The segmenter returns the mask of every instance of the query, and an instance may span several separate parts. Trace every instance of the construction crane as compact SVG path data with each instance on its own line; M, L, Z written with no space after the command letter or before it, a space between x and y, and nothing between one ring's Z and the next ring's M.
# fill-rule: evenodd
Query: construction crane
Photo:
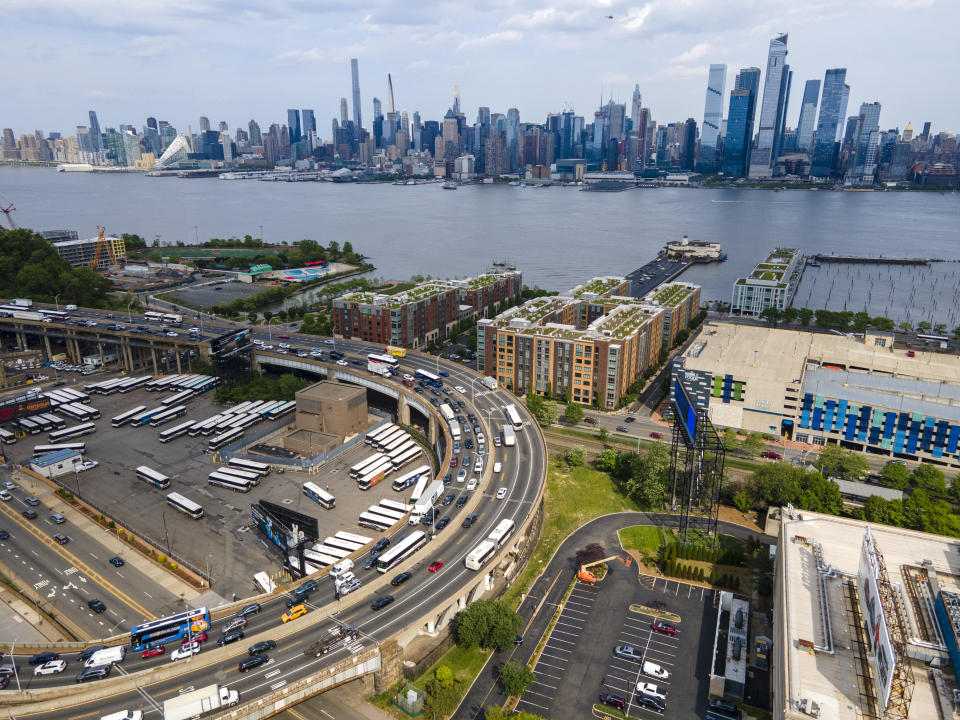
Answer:
M12 203L5 207L0 207L0 211L1 211L5 214L7 221L12 229L17 229L17 225L14 221L12 214L15 209L16 209Z
M97 243L95 249L94 256L91 263L91 269L97 270L101 253L105 248L111 260L111 264L116 264L117 260L115 256L111 242L105 236L105 228L98 225L97 228L99 232Z

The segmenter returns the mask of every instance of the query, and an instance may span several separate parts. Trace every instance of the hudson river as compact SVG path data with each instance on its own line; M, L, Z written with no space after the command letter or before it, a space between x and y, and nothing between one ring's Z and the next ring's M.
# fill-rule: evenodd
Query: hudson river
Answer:
M95 237L98 223L110 233L132 232L164 244L252 234L272 243L312 238L322 243L349 241L376 264L375 276L403 280L415 274L446 278L480 273L494 260L512 261L523 273L525 283L563 291L596 275L623 275L650 260L665 243L687 234L691 239L721 241L728 262L690 268L681 279L703 285L703 299L729 299L731 284L775 246L798 247L803 252L960 258L960 194L859 192L639 189L616 193L582 192L573 187L526 188L502 185L465 186L451 192L436 184L401 186L385 184L281 183L208 179L149 178L139 174L58 173L51 169L5 168L0 168L0 200L16 205L15 219L22 228L75 230L83 237Z

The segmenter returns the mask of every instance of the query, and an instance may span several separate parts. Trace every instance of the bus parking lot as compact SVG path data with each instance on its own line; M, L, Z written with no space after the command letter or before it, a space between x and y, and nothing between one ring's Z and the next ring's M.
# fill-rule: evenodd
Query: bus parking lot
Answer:
M638 583L636 569L614 560L604 580L593 586L577 582L567 600L534 668L537 680L521 698L518 709L548 717L589 717L600 695L613 694L625 700L627 716L637 718L662 717L679 720L704 716L715 613L713 590L668 580L642 577L643 583ZM631 604L658 607L680 616L675 635L652 631L651 623L657 618L630 610ZM658 686L656 692L665 694L665 711L660 711L637 704L637 683L648 683ZM617 657L613 650L618 646L630 646L636 651L639 661ZM653 663L667 673L665 678L643 672L645 663ZM536 645L536 638L526 638L528 645Z

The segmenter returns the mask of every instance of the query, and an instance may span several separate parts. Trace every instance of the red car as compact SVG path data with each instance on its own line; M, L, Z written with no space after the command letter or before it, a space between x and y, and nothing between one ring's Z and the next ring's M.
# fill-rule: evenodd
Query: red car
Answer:
M762 457L775 460L783 459L781 455L775 452L771 451L765 451L761 453Z
M165 645L160 645L158 646L152 646L145 648L142 654L142 658L145 659L165 654Z
M201 632L199 633L195 633L190 636L194 642L204 642L207 638L207 632ZM190 644L189 638L184 638L182 641L182 646L186 646Z
M438 560L431 564L428 568L428 572L434 573L443 567L443 562Z
M662 439L663 438L663 434L655 431L650 433L650 437L658 439Z
M453 456L451 457L450 466L452 468L454 468L458 466L458 460L457 456Z
M285 339L283 340L289 339L290 336L286 334L279 334L277 337L280 339Z
M658 621L654 621L651 625L652 630L660 633L669 635L674 636L676 633L676 628L672 625Z

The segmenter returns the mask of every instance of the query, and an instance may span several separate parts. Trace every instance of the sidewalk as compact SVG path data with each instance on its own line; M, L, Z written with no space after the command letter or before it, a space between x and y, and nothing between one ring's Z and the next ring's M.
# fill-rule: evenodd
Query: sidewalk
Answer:
M0 639L6 643L14 642L31 644L48 642L65 642L73 640L61 632L48 621L44 621L37 611L9 588L0 586L0 633Z

